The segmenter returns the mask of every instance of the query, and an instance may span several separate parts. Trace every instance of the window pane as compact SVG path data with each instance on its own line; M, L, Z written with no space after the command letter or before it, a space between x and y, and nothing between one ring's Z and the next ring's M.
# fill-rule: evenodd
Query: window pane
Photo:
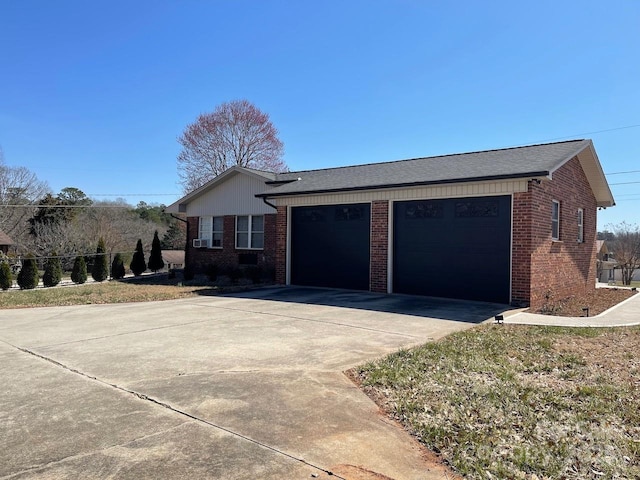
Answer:
M252 248L261 249L264 247L264 234L262 233L252 233L251 239L252 243Z
M222 247L222 233L213 233L212 242L212 246L215 247Z
M253 216L252 219L252 231L256 232L260 232L264 230L263 226L264 224L263 216Z
M248 224L249 226L248 220L248 216L238 216L237 219L237 231L242 232L248 232Z
M222 232L223 230L223 217L214 217L213 222L213 231Z
M556 240L560 240L559 233L559 214L560 204L555 199L552 203L552 216L551 221L552 235L552 239Z
M246 233L242 233L238 232L237 235L237 247L240 248L248 248L248 234Z
M577 214L578 212L578 242L582 243L584 240L584 231L583 222L584 216L583 211L582 209L578 209Z
M211 231L212 219L212 217L200 217L199 234L199 238L209 238L209 235Z

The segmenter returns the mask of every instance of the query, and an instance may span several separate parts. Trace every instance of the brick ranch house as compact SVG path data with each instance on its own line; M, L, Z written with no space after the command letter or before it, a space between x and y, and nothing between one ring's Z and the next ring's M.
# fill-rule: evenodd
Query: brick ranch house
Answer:
M596 209L615 205L591 139L335 168L275 174L235 166L166 208L168 212L187 214L188 226L187 265L197 271L209 265L257 265L274 269L279 284L317 286L424 295L523 305L540 306L549 293L558 298L596 288Z

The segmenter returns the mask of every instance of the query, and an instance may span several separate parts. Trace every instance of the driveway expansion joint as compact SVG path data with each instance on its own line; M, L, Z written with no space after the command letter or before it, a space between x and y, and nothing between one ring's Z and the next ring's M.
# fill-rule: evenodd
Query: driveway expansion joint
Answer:
M172 412L204 425L214 428L241 439L247 441L267 450L295 461L322 472L339 480L349 480L336 474L329 470L314 464L294 455L256 440L252 438L230 429L193 415L147 395L103 380L66 365L56 360L28 349L14 345L4 340L0 340L4 343L24 353L50 363L62 369L103 385L131 395L141 400L146 401L166 409Z
M259 315L271 316L281 318L325 324L368 331L418 339L424 338L422 336L402 333L350 324L345 323L314 319L310 318L287 315L280 312L276 313L255 311L229 307L194 304L194 306L219 309L237 312L247 313L251 313Z

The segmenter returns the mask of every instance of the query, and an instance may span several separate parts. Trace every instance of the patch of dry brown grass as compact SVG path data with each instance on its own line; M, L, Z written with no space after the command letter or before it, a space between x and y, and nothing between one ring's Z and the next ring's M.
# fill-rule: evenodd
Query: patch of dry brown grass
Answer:
M401 351L351 372L362 386L391 416L404 424L424 445L442 456L445 461L466 478L569 479L640 478L640 328L602 329L574 329L509 325L484 325L414 349Z
M51 306L63 306L89 304L124 303L169 300L191 297L197 295L199 290L210 290L210 287L188 287L172 285L160 285L125 283L113 281L111 282L85 284L51 288L39 288L32 290L15 290L0 292L0 308L4 309L13 308L21 308Z

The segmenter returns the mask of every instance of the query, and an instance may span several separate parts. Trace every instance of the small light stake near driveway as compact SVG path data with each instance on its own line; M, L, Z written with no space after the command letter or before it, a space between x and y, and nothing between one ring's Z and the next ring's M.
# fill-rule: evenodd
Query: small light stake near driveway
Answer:
M503 324L504 320L504 318L502 314L497 314L499 315L495 315L495 323L498 324Z

